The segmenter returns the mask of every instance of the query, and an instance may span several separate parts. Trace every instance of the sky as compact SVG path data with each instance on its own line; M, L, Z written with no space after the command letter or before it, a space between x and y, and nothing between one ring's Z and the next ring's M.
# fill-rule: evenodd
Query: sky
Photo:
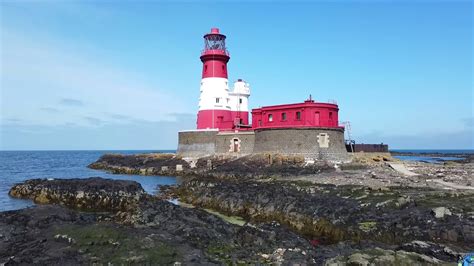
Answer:
M391 149L474 149L473 78L473 1L307 1L303 2L197 1L175 2L159 1L14 1L2 0L0 7L0 150L50 150L177 149L177 131L195 128L202 66L199 58L203 45L203 35L216 26L227 36L227 46L231 57L228 68L230 82L242 78L251 84L250 107L301 102L311 95L317 101L337 100L340 121L349 121L351 137L359 143L387 143Z

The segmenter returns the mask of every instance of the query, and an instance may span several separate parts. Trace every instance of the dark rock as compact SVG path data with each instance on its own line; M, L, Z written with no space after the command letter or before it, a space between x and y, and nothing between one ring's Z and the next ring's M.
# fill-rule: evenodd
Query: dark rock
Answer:
M88 167L94 169L108 170L116 174L131 174L144 175L177 174L176 169L176 165L182 165L184 170L189 168L189 167L187 162L172 154L151 153L149 154L123 155L119 154L106 154L102 156L95 162L90 164Z
M447 261L457 261L462 255L462 253L457 252L446 246L441 244L437 244L432 242L416 241L412 241L412 242L404 244L397 249L402 250L406 251L419 253L427 255L431 257L434 257L440 260Z
M28 180L22 183L14 185L9 192L10 196L18 198L32 199L35 203L44 204L58 204L81 210L96 211L111 211L126 210L136 205L139 200L145 193L140 184L134 181L104 179L97 177L83 179L56 179L52 180L44 179L36 179Z
M183 182L177 189L169 188L171 195L178 196L181 201L189 203L199 207L217 210L228 215L235 215L243 217L255 223L276 221L289 226L297 232L312 239L317 239L324 245L345 241L358 241L362 239L369 239L392 245L397 245L415 240L431 241L433 239L439 239L445 243L450 243L456 246L467 247L471 245L468 240L471 235L470 228L474 225L474 221L453 215L434 220L430 208L423 205L432 200L454 204L453 198L449 195L444 199L420 190L403 188L399 189L393 188L387 191L369 190L345 186L331 186L308 183L279 181L261 182L250 181L205 179L200 178ZM415 203L414 195L420 197L425 193L419 205ZM399 195L403 192L413 196Z
M117 174L161 175L173 175L186 176L190 174L204 176L211 176L224 179L233 178L258 178L272 176L288 176L303 175L335 171L334 166L327 163L319 161L312 164L306 165L303 156L285 156L276 154L272 156L270 162L267 155L263 154L250 155L237 158L228 156L217 156L205 157L192 161L192 165L178 156L171 154L142 154L132 155L106 154L93 163L88 166L89 168L107 170ZM179 165L182 165L182 170L176 170L180 169Z

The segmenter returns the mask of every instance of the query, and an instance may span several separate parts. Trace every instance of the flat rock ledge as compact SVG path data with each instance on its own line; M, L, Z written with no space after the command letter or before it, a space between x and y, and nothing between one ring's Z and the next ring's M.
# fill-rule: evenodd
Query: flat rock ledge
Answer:
M82 179L32 179L15 185L9 190L9 195L16 198L30 199L39 204L59 204L70 208L87 211L125 211L136 206L141 197L145 196L145 192L139 183L133 181L105 179L97 177Z

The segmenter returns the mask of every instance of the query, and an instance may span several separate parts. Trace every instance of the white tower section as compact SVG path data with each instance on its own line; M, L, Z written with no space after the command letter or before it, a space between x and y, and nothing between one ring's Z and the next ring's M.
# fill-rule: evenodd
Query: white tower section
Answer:
M201 81L200 91L199 106L199 111L204 110L225 110L230 111L231 109L229 94L228 80L226 78L212 77L207 78L203 78Z
M233 91L229 93L230 99L230 105L231 111L236 112L248 112L249 110L248 106L250 93L250 87L248 83L240 79L234 83L234 87Z

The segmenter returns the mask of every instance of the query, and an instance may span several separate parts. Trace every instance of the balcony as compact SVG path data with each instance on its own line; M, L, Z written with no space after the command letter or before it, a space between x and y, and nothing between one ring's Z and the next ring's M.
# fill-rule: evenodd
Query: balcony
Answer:
M204 55L221 55L230 56L228 51L226 50L222 50L218 49L220 50L202 50L201 52L201 56Z

